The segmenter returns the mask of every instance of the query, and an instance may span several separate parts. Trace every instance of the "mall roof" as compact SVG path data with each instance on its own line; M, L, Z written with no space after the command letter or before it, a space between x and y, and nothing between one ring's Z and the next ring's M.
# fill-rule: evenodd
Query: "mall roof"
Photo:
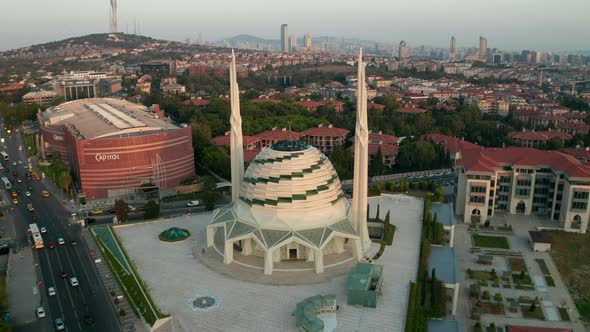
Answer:
M40 115L44 125L69 125L74 127L80 139L86 139L109 138L120 136L138 135L145 133L178 129L179 127L159 119L144 106L140 104L136 104L123 100L111 98L94 98L90 99L82 99L63 103L55 107L50 107Z
M464 150L462 159L458 161L458 164L464 166L467 171L476 172L493 172L494 168L499 168L505 165L528 167L539 167L546 166L565 173L572 177L590 177L590 167L580 162L573 156L556 151L545 151L532 148L513 147L507 148L485 148L468 150Z

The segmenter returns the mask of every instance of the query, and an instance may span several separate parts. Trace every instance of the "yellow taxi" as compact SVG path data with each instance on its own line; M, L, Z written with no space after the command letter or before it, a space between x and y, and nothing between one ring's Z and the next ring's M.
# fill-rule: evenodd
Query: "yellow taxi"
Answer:
M95 209L91 211L90 210L90 214L95 215L102 214L103 212L104 211L98 208L97 208Z
M15 204L15 205L19 203L19 200L15 198L13 200L13 204Z
M41 196L44 197L49 197L49 192L44 190L44 191L41 192Z
M18 195L19 194L15 191L14 191L11 193L12 197L16 198Z

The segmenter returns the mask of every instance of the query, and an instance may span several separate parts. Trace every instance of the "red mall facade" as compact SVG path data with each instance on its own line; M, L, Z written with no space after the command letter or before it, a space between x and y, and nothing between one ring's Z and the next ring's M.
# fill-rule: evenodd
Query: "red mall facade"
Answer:
M195 175L191 128L179 128L174 130L160 131L152 133L144 133L133 136L95 139L78 139L74 132L75 128L60 126L41 127L43 139L49 149L61 153L64 159L68 161L81 191L90 199L114 197L128 195L145 183L155 184L161 190L170 189L179 185L181 181Z

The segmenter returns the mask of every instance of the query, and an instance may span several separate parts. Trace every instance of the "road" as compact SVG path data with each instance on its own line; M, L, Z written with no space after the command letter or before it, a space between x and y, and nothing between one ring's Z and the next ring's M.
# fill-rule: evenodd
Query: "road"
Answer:
M14 161L27 161L23 140L19 133L13 133L10 139L2 127L0 133L5 139L6 148L11 160L5 166L10 170L2 175L14 180L13 172L17 172L16 178L20 178L22 183L13 182L14 190L20 190L19 204L15 205L10 202L7 208L14 217L17 247L27 243L27 229L33 215L37 217L36 222L40 228L45 227L48 232L42 235L46 247L35 251L37 273L42 282L40 289L42 296L42 304L49 316L36 322L20 327L16 327L14 331L52 331L55 318L63 318L67 331L119 331L118 319L110 301L109 295L103 289L94 266L93 260L82 240L80 226L68 223L72 215L64 207L61 202L52 196L45 198L41 196L41 191L46 189L42 181L26 178L24 164L13 165ZM73 287L69 284L69 280L60 278L61 272L65 272L71 277L75 276L79 282L79 286ZM85 325L84 318L89 313L96 322L92 325ZM48 296L47 287L55 287L57 296ZM8 200L10 193L3 189L2 198ZM35 207L35 212L29 212L26 206L30 203ZM61 236L65 241L65 245L58 245L57 240ZM56 243L54 250L47 247L50 242ZM32 188L30 197L25 196L28 187ZM78 245L73 246L71 240L77 241ZM23 150L18 149L22 144Z

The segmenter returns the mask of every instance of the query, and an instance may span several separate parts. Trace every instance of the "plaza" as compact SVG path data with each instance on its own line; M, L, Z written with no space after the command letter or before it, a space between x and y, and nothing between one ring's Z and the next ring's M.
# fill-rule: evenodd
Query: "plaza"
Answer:
M262 270L242 264L243 258L240 252L234 253L234 263L223 265L223 256L213 248L206 249L206 228L214 214L206 213L159 221L118 226L114 229L161 311L170 313L174 328L165 325L160 331L194 331L197 325L200 331L296 331L295 318L291 316L297 304L307 298L320 294L334 294L339 308L336 314L337 331L403 331L406 313L409 285L416 278L423 204L421 199L401 195L384 195L380 197L369 198L371 217L375 217L378 203L381 217L391 210L391 223L397 227L393 245L386 248L384 254L375 262L383 266L383 294L378 297L377 308L373 309L346 305L347 269L333 273L339 267L331 267L327 263L324 274L316 274L313 269L296 273L276 271L270 276L264 275ZM171 227L179 227L190 231L191 237L182 242L170 243L159 241L158 234ZM205 309L194 306L195 298L211 299L212 305ZM378 249L378 244L372 244L363 256L372 256ZM269 278L264 283L257 279L265 277Z

